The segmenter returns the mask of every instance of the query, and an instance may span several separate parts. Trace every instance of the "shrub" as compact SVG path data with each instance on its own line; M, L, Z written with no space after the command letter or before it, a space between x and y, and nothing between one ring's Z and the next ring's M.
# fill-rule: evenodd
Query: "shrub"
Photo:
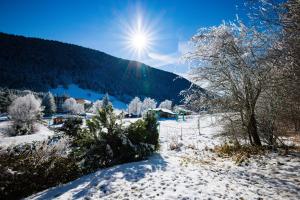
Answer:
M147 135L146 133L147 131L146 129L146 125L145 121L140 119L133 123L128 126L127 130L128 138L133 144L137 144L141 142L144 142L145 144Z
M224 145L217 146L212 150L214 151L212 152L217 153L218 156L223 157L232 157L236 164L239 165L246 161L249 158L253 155L262 155L265 153L266 149L265 147L259 147L248 145L243 145L245 146L239 145L231 145L227 143L222 144Z
M154 145L155 149L157 149L159 145L159 135L157 127L158 126L157 119L156 119L154 114L152 113L147 113L144 118L143 120L138 120L134 123L130 124L127 130L128 137L133 144L145 143L149 144Z
M144 119L146 124L146 129L148 134L146 136L146 143L147 143L151 144L155 146L155 149L158 149L159 145L159 133L157 127L158 127L158 123L154 113L147 113L147 114Z
M83 122L81 118L77 117L73 117L75 118L68 118L64 123L60 130L66 134L66 135L76 137L79 133L81 130L81 126Z
M18 199L57 185L68 182L77 178L81 175L81 172L73 158L61 154L56 145L49 145L49 143L38 143L38 144L22 146L18 146L5 152L0 154L0 196L4 199Z
M153 153L158 143L158 135L156 119L152 116L146 116L144 120L139 120L128 127L124 129L121 118L114 114L111 106L108 106L104 109L100 109L97 115L92 119L87 122L87 128L81 129L82 120L78 118L72 118L66 121L62 129L66 135L73 136L70 138L58 135L45 142L39 142L29 145L23 145L7 150L7 152L0 154L0 197L6 199L16 199L21 198L59 184L65 183L75 179L84 174L95 171L100 168L127 162L140 160L145 158ZM71 152L69 153L69 147L71 147Z
M145 117L145 120L139 120L131 125L127 128L124 128L121 122L121 116L117 116L114 114L111 106L107 106L106 108L100 109L97 115L90 120L87 121L87 128L77 135L74 141L76 148L73 149L72 155L76 158L80 165L86 172L90 172L102 167L112 166L111 165L143 159L151 154L155 150L158 145L158 134L156 120L154 121L152 116ZM151 124L155 122L155 125Z

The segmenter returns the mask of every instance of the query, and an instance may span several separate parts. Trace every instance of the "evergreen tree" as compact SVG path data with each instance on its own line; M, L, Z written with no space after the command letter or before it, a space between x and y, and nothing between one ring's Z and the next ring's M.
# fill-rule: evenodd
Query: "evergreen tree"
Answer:
M112 104L109 100L109 95L106 93L103 98L102 101L102 108L104 109L108 107L109 105L113 105Z
M16 95L12 94L10 90L9 89L5 89L2 91L0 91L0 113L6 113L8 110L9 105L11 104L14 99L16 99Z
M56 112L56 107L54 98L51 92L48 92L44 97L42 101L42 106L44 106L44 113L47 117L48 116Z

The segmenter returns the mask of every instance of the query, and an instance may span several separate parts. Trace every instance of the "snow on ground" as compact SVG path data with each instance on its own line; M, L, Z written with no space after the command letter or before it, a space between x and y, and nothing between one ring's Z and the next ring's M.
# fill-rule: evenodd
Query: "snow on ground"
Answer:
M27 199L160 199L257 199L261 198L266 199L300 199L300 180L299 176L300 166L300 158L292 155L283 157L273 154L252 158L248 165L237 166L230 160L217 157L206 148L212 147L221 141L217 136L222 127L214 123L217 116L206 115L201 117L200 124L200 136L197 128L198 124L198 117L191 118L184 122L177 122L173 120L166 120L160 121L160 151L147 160L138 162L124 164L100 170L96 172L82 177L72 182L40 192ZM183 144L179 150L170 150L169 145L175 142Z
M8 137L7 132L10 126L11 128L12 122L10 121L6 121L4 122L0 122L0 147L5 147L12 146L24 143L30 143L34 141L42 141L47 139L48 137L53 135L55 133L54 132L50 130L45 126L41 124L36 124L36 126L37 132L33 134L28 135L16 136L9 136Z
M100 99L101 100L105 94L100 93L87 89L83 89L74 84L70 84L67 89L62 86L60 86L56 88L50 89L50 92L54 94L55 95L66 95L70 96L74 98L80 98L88 100L93 102ZM109 95L110 100L112 103L114 108L121 109L126 109L127 107L126 103L123 102L117 99L116 97L112 96Z

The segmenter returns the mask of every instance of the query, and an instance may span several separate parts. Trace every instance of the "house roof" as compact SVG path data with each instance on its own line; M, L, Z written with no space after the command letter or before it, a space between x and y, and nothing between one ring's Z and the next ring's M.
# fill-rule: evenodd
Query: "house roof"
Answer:
M177 113L175 113L168 109L162 108L157 108L153 109L148 109L154 111L158 111L171 114L175 115Z
M77 103L83 104L90 103L90 102L84 99L75 99Z

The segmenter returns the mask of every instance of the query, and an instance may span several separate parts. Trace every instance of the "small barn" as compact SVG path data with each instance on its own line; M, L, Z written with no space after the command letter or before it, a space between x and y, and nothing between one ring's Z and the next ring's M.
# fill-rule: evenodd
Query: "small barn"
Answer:
M152 112L156 114L155 115L159 118L176 118L176 116L177 114L168 109L162 108L157 108L153 109L149 109L148 112Z

